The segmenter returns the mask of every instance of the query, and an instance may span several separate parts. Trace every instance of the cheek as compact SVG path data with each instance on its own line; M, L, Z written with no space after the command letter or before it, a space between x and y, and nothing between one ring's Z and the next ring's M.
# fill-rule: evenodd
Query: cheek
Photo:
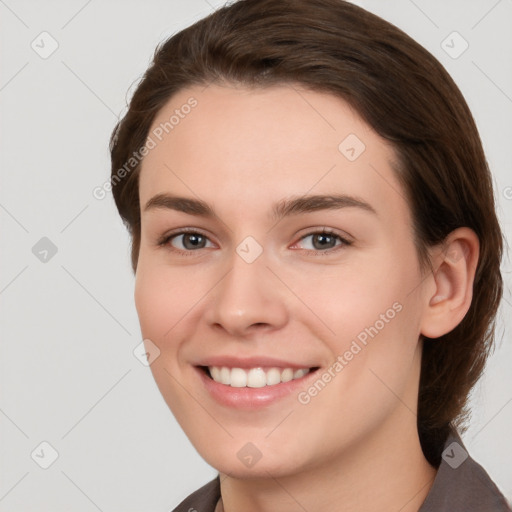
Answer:
M147 262L142 259L139 263L135 283L134 299L143 336L162 341L179 321L190 311L201 296L201 290L183 278L183 272L180 273L179 269L170 269L162 265Z
M184 305L187 301L173 280L163 277L164 269L155 268L140 262L137 271L135 285L134 298L142 335L145 340L150 340L160 351L159 356L151 363L150 368L154 379L164 399L179 421L182 411L186 411L190 406L188 398L177 383L177 375L179 374L178 357L179 343L173 343L173 336L179 327L179 323L187 309Z
M368 255L357 255L347 261L346 265L334 265L319 272L309 269L302 271L290 270L283 280L293 283L293 291L297 296L314 314L318 321L328 327L329 336L345 341L353 338L360 332L380 319L380 315L391 309L396 301L403 302L404 280L408 280L406 268L398 269L391 256L381 251L377 251ZM394 310L390 310L390 316L393 316Z
M148 269L140 266L136 277L134 299L143 338L149 339L158 346L161 351L169 350L169 344L165 342L172 333L173 326L177 324L180 318L182 305L185 299L178 291L177 287L162 277L162 273L154 269Z
M152 273L146 269L141 260L139 260L135 283L134 299L136 308L143 337L152 339L158 337L157 333L161 332L163 327L161 324L163 320L162 312L166 308L166 304L169 298L158 285L154 279Z
M420 306L416 294L411 292L420 280L412 257L406 261L398 262L395 254L390 250L374 254L371 262L362 260L349 268L338 267L314 279L313 283L306 277L299 277L298 291L330 331L324 339L329 346L333 359L339 356L346 356L346 379L337 379L352 388L361 386L360 394L365 395L364 389L369 385L379 385L369 368L377 371L399 387L403 385L399 380L397 369L404 368L403 378L407 379L407 367L411 365L419 333Z

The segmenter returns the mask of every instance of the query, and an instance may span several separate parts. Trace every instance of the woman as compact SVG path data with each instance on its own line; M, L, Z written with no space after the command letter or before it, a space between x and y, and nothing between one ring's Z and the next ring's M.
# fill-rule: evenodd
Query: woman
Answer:
M219 10L164 42L134 94L128 111L111 135L112 189L120 215L131 233L136 305L152 372L167 404L202 457L220 473L217 478L182 502L175 511L290 511L301 510L500 511L510 510L498 488L466 451L460 437L469 393L481 374L494 337L494 320L502 292L500 265L503 239L494 208L492 182L475 124L462 95L442 66L425 50L397 28L358 7L340 0L242 0Z

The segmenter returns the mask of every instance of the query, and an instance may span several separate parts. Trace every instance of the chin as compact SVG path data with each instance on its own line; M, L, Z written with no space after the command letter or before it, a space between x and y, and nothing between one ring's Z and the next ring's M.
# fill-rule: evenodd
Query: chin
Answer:
M216 444L206 439L204 443L193 443L197 451L206 462L221 473L233 478L246 479L275 477L275 478L288 476L298 472L313 464L312 460L308 463L304 447L278 441L274 445L267 439L248 441L239 437L225 442Z

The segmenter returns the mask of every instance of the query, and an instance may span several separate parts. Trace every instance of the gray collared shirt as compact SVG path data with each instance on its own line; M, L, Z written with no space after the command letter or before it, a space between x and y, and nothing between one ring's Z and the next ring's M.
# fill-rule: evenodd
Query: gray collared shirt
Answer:
M480 464L475 461L469 456L459 435L456 431L452 430L444 445L442 459L432 486L424 502L418 512L512 512L512 509L503 495ZM173 512L218 512L223 510L220 498L220 479L218 475L216 478L186 498Z

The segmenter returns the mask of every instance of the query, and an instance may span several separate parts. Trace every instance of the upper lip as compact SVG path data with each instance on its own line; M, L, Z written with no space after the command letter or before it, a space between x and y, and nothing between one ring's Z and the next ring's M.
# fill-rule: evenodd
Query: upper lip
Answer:
M219 355L206 358L201 360L194 365L198 366L240 368L272 367L297 369L318 367L307 363L300 363L283 360L266 356L256 356L241 358L228 355Z

